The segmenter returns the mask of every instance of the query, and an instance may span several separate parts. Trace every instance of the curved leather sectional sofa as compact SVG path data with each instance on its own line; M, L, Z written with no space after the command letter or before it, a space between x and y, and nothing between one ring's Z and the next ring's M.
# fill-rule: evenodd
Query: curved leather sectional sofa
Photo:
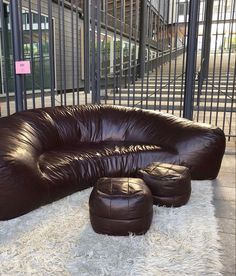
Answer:
M225 148L225 135L219 128L197 123L158 112L114 106L87 105L87 106L61 107L38 109L20 112L5 118L0 118L0 220L10 219L28 212L40 206L54 201L74 192L90 187L101 177L135 176L137 170L146 166L154 161L182 165L190 169L192 179L212 179L217 176Z

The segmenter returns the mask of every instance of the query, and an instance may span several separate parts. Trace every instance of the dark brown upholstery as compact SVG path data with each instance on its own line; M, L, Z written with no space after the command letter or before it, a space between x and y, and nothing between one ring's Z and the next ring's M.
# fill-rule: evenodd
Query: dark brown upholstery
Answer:
M153 213L153 204L151 192L142 179L136 178L103 178L99 179L90 196L89 202L90 218L92 226L95 232L103 234L114 235L129 235L130 232L138 235L146 233L151 224Z
M222 158L225 148L225 137L223 132L218 128L196 123L167 114L122 107L89 105L87 106L62 107L38 109L17 113L8 117L0 119L0 220L9 219L23 214L42 205L46 204L72 193L94 185L99 178L104 177L133 176L140 169L155 161L167 163L183 165L189 168L193 179L211 179L216 177L220 168Z
M137 177L142 178L151 191L153 197L153 201L155 205L170 207L179 207L186 204L190 198L191 190L191 177L189 169L183 166L174 165L156 162L154 162L145 168L138 171Z

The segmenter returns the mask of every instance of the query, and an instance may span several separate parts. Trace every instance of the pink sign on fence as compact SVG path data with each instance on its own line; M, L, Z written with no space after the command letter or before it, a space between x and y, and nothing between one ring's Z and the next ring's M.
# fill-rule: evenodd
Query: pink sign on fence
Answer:
M30 74L31 72L30 61L17 61L15 62L16 74Z

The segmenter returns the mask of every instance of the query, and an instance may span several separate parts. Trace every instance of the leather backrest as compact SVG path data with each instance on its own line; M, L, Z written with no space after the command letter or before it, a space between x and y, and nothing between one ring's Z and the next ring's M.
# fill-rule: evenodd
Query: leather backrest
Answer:
M169 115L156 112L130 108L111 106L88 105L88 106L61 107L38 109L21 112L8 117L0 119L0 127L1 131L0 135L1 143L3 147L19 148L32 151L37 155L47 150L70 143L110 141L129 141L155 144L175 150L185 146L186 141L196 140L200 141L209 137L209 143L212 139L212 135L215 136L219 131L219 136L222 136L222 131L216 128L212 128L206 125L196 123Z

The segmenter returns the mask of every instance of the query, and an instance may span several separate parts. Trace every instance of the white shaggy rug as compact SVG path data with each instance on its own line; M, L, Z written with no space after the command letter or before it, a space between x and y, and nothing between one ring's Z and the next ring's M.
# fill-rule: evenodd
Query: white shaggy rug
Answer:
M186 206L179 208L154 207L154 218L150 229L145 236L113 237L95 234L90 226L88 204L88 200L91 189L76 193L52 204L41 208L14 220L0 222L0 275L23 275L55 275L59 276L64 275L90 275L95 276L99 275L124 276L132 275L136 276L183 275L220 275L221 265L219 258L219 246L217 230L217 222L214 216L214 208L211 202L213 195L211 181L192 181L192 193L190 201Z

